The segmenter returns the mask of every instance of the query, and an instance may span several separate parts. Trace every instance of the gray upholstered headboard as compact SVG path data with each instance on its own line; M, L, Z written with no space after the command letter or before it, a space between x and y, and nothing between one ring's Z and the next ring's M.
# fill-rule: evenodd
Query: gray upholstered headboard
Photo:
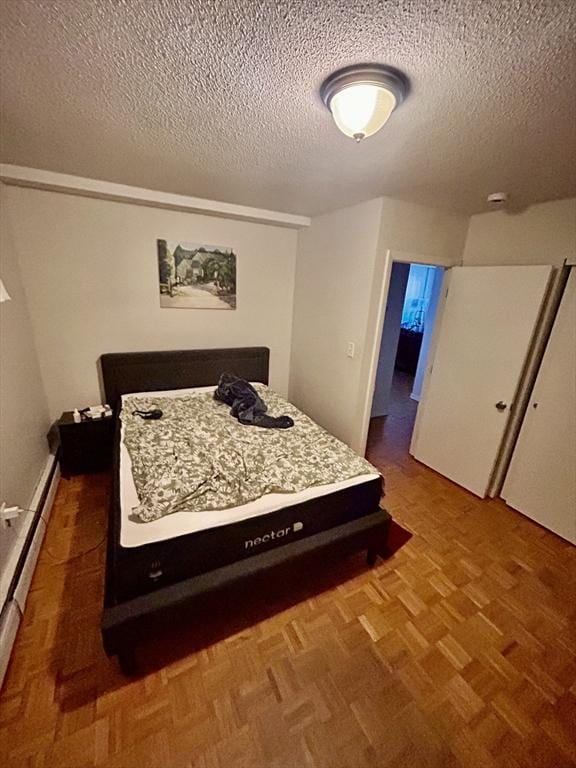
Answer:
M100 359L102 377L106 401L115 409L122 395L134 392L156 391L216 385L222 372L229 372L248 380L268 384L269 368L269 349L265 347L241 348L117 353L103 354Z

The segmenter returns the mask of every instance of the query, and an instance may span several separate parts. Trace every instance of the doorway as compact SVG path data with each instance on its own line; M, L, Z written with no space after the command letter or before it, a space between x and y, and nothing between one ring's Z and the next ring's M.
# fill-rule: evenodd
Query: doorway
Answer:
M425 373L429 362L430 344L433 336L445 268L415 263L393 262L391 271L372 401L367 446L367 453L375 460L396 463L407 460Z

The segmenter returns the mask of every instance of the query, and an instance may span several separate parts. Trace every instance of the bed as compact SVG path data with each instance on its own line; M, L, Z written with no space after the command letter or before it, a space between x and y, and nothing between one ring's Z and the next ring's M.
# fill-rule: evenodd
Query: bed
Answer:
M138 501L129 454L123 441L122 398L153 393L166 398L195 395L214 389L222 372L227 371L252 382L268 385L269 349L261 347L249 348L106 354L99 359L106 401L114 408L115 420L113 488L108 535L104 608L101 627L104 649L109 656L116 655L125 674L135 671L134 652L139 637L153 633L156 624L184 614L198 615L208 598L215 600L238 587L256 583L272 571L290 567L301 562L366 550L369 565L385 553L390 517L380 506L382 483L380 475L369 473L292 493L271 493L239 506L203 512L179 511L145 524L131 513Z

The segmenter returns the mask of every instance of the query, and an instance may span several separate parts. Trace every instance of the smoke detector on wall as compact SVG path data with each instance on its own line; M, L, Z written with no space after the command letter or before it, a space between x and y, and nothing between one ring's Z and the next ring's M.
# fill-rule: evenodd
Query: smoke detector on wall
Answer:
M488 194L487 201L488 205L494 208L500 207L504 207L508 202L509 197L508 193L502 192L495 193Z

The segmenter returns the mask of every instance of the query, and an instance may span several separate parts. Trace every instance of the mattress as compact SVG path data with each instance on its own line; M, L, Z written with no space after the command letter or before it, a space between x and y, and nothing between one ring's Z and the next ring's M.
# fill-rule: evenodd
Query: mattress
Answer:
M221 510L197 511L193 512L179 511L150 522L143 522L131 512L138 504L138 497L131 470L131 459L123 440L123 424L120 435L120 465L119 469L121 521L120 528L120 545L124 548L133 548L167 540L217 527L228 525L259 516L266 515L286 507L297 505L338 491L372 481L379 477L376 472L325 485L315 486L296 493L279 493L269 494L249 503ZM130 394L131 397L152 395L166 397L177 397L215 390L213 386L148 393L144 392Z
M122 421L118 418L115 442L113 502L111 512L105 605L111 607L185 580L337 527L363 517L378 513L382 491L382 477L376 472L359 476L340 482L312 487L297 493L268 494L255 501L232 508L202 512L176 512L151 522L142 522L131 511L139 503L131 471L130 457L122 439ZM214 386L152 393L156 395L173 397L211 390ZM143 396L151 393L133 393Z

